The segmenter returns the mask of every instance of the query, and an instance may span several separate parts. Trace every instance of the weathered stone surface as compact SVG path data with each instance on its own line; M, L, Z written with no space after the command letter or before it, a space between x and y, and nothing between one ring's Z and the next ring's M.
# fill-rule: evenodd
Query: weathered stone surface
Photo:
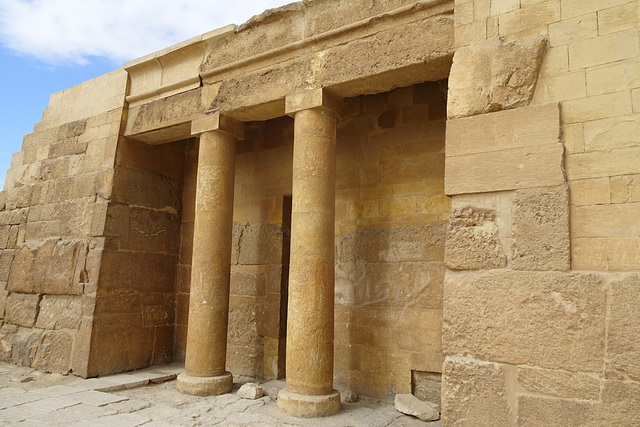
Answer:
M569 194L567 184L553 188L545 188L523 189L516 190L513 201L513 251L511 261L512 268L519 270L568 270L570 266L569 204Z
M443 329L443 349L446 354L469 354L481 359L520 365L526 364L546 368L588 372L601 372L604 353L605 289L599 276L591 274L552 272L525 272L509 270L495 270L484 272L447 272L445 276L445 291Z
M257 399L261 398L264 394L262 387L260 387L258 383L253 383L249 382L242 385L236 394L239 397L247 399Z
M25 294L12 292L7 298L6 322L16 325L28 327L34 327L38 314L41 295L37 294Z
M585 373L556 370L543 369L531 367L521 366L517 368L517 376L519 384L525 389L530 392L561 398L589 400L597 400L599 397L601 381L597 373Z
M619 376L625 378L640 379L640 333L640 324L634 320L640 317L640 275L631 275L623 279L611 283L611 302L608 329L607 354L605 360L605 375L615 378Z
M38 346L36 354L31 366L41 371L67 374L70 370L70 363L73 340L71 335L64 331L45 331L42 336L41 341Z
M29 328L19 328L12 337L10 362L22 366L31 366L35 358L42 336L42 330Z
M82 301L80 296L65 296L45 295L40 302L40 307L36 327L44 329L76 329L79 327L82 313Z
M426 400L441 406L442 373L441 373L412 370L412 394L422 400Z
M400 412L405 414L414 416L423 421L434 421L440 419L439 407L431 402L423 401L411 394L396 394L394 400L395 408Z
M9 362L11 359L11 355L13 344L14 339L16 334L18 330L18 326L13 325L5 323L0 327L0 359L4 362Z
M468 206L463 208L453 208L447 230L447 236L445 246L445 265L449 268L455 270L472 270L498 268L506 267L506 258L498 236L499 232L496 220L496 211Z
M614 425L616 424L593 424L593 415L598 412L598 405L593 401L562 399L534 396L520 395L517 400L518 404L518 415L516 425L521 426L541 426L540 427L553 425L570 426L579 426Z
M443 424L449 426L488 425L508 425L512 423L512 413L507 400L505 387L506 375L505 368L498 364L478 361L469 357L447 357L443 366L442 411Z
M27 246L23 246L15 250L15 254L11 268L11 272L8 283L8 290L16 292L33 292L33 271L36 254L36 251Z
M244 265L276 264L280 264L282 261L283 238L282 229L272 224L245 224L238 237L238 247L239 251L238 258L238 263Z
M10 272L14 258L14 250L0 250L0 282L8 282L10 276Z
M469 46L460 48L456 51L449 79L450 85L448 107L448 118L463 117L495 111L526 106L532 99L547 40L541 37L517 40L512 42L504 42L497 36L484 41L480 41Z

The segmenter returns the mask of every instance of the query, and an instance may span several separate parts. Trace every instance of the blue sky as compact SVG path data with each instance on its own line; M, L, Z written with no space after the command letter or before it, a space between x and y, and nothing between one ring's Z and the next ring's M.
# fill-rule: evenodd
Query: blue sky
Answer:
M33 132L33 126L41 120L43 110L47 107L50 95L123 66L126 61L134 59L195 36L231 23L239 24L269 8L277 7L292 2L292 0L243 0L235 2L216 0L0 0L0 191L4 186L4 180L13 153L21 150L22 136Z

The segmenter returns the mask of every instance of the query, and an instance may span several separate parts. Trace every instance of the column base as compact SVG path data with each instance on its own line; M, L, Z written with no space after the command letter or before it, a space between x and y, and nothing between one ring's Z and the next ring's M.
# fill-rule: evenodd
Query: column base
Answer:
M189 376L184 373L179 374L177 378L177 389L179 392L192 395L203 396L219 395L228 393L232 390L233 384L233 378L231 372L226 372L222 375L213 377L197 377Z
M277 406L286 413L293 416L302 418L321 417L335 415L340 409L340 396L339 392L335 390L331 393L327 395L305 395L288 392L285 388L278 393Z

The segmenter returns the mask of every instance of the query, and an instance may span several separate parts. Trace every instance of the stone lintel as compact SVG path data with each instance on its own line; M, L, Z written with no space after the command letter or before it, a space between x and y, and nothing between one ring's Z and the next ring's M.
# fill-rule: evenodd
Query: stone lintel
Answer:
M191 123L191 135L199 135L206 132L215 131L219 131L224 132L232 136L238 140L244 140L244 123L235 120L230 117L220 113L219 111L215 111L207 113L203 116L193 120Z
M339 117L342 117L343 111L341 100L335 97L326 90L322 88L294 94L286 96L285 103L285 114L293 116L296 112L309 109L323 107L331 111Z

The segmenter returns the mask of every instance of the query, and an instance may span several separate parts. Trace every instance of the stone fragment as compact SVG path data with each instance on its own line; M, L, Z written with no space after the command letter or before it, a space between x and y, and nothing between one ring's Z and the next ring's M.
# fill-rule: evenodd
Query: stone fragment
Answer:
M520 107L528 105L533 96L546 45L546 39L538 37L505 42L496 36L485 41L478 42L458 49L455 54L449 79L448 118L462 117Z
M246 399L257 399L261 398L264 394L262 387L257 383L250 383L252 382L243 384L237 392L237 396Z
M496 211L468 206L461 208L453 208L447 230L447 237L445 245L445 265L449 268L455 270L474 270L492 268L501 268L506 266L506 258L498 236L499 231L496 221Z
M394 402L396 409L400 412L405 414L414 416L423 421L434 421L440 419L439 407L431 402L418 400L418 398L411 394L396 394Z
M568 186L566 184L556 187L551 187L515 190L513 204L513 232L514 242L512 248L512 268L519 270L568 270L570 266L569 200Z
M358 401L358 396L353 390L347 389L343 391L342 390L341 395L342 401L346 403L354 403Z
M452 426L479 426L508 425L511 418L511 412L505 390L505 381L506 377L505 368L499 364L479 361L469 357L447 357L443 365L442 412L443 425Z

